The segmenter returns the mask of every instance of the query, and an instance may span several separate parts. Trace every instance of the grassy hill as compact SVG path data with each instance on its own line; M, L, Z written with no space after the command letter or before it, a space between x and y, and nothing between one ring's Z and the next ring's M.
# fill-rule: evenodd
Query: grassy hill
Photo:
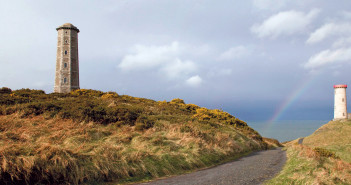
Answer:
M104 92L92 90L79 90L66 94L46 94L40 90L21 89L13 91L3 87L0 91L0 181L11 184L36 183L48 184L67 183L73 184L86 183L117 182L121 183L138 181L182 173L193 170L211 166L234 159L256 150L266 149L269 143L275 143L271 140L265 142L261 136L244 122L227 113L220 110L211 110L191 104L186 104L180 99L175 99L169 102L152 100L122 95L112 92Z
M304 139L302 145L298 144L298 140L289 142L286 147L288 156L288 160L282 172L277 177L266 183L267 184L344 184L351 184L351 121L331 121L321 127L312 134Z

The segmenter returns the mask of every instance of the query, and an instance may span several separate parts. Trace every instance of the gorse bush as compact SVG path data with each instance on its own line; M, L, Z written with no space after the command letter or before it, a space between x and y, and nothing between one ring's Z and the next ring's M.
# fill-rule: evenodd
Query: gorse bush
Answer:
M104 93L101 91L94 90L88 89L78 89L71 92L72 95L81 96L97 97L101 97Z
M335 153L335 152L330 151L324 148L317 147L312 150L319 156L317 157L327 158L340 159Z
M45 95L45 91L41 90L34 90L30 89L26 88L28 89L21 89L13 91L12 93L14 96L27 97L37 97L41 95Z
M231 125L233 125L243 127L247 127L247 125L245 122L238 119L228 113L221 110L216 109L212 110L204 108L200 108L196 109L196 114L193 115L193 117L198 119L199 120L203 121L205 120L216 119L221 121L226 124Z
M103 99L110 99L117 98L120 96L115 92L106 92L108 93L104 93L101 97Z
M175 104L185 104L184 100L177 98L172 100L171 99L170 103Z
M0 94L9 94L13 91L11 89L6 87L2 87L1 89L0 87Z
M200 109L200 107L194 104L185 104L184 107L185 109L193 113L196 113L194 112L198 109Z

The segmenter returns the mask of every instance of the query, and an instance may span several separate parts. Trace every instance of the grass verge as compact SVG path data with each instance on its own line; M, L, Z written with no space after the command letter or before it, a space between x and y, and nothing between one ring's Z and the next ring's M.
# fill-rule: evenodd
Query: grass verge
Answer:
M350 134L351 128L351 121L331 121L303 140L303 144L299 145L296 140L286 143L286 147L288 159L286 164L280 174L279 174L274 178L264 184L342 184L351 184L351 179L350 148L351 138Z

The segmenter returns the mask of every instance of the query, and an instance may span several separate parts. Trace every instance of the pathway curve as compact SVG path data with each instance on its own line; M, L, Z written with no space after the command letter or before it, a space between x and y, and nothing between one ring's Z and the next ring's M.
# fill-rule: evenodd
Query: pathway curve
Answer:
M269 150L256 152L232 162L227 163L211 168L183 175L158 180L151 182L139 184L140 185L208 185L243 185L260 184L266 180L273 178L282 168L285 163L286 159L286 153L280 147L275 149Z

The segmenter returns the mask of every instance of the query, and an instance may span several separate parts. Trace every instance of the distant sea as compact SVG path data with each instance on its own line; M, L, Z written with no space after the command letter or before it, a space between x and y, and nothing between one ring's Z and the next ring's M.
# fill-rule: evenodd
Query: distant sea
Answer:
M287 120L283 121L270 122L258 121L247 121L247 124L251 127L257 131L264 137L273 138L277 139L281 142L288 141L296 139L300 137L305 137L311 134L317 129L323 125L329 122L331 120Z

